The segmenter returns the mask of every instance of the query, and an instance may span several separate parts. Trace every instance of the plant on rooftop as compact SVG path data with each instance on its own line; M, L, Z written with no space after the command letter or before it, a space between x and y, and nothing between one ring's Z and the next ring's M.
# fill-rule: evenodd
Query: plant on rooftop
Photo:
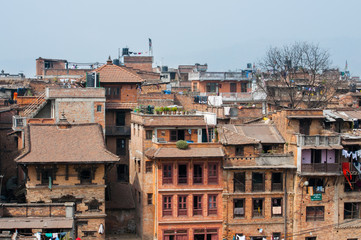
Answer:
M176 112L177 111L177 107L173 107L172 106L171 111Z
M178 149L180 149L184 150L188 148L188 143L187 142L183 140L180 140L176 142L176 145Z
M164 111L166 112L170 111L170 108L168 107L164 107Z

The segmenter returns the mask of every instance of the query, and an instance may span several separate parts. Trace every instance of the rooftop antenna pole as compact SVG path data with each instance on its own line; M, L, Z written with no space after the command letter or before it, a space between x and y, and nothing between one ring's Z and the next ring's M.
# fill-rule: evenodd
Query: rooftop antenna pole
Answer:
M118 48L118 59L120 62L120 48Z

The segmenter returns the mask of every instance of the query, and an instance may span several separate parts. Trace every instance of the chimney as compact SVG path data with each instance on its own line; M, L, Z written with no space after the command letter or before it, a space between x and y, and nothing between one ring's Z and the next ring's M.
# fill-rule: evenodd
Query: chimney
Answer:
M107 65L112 65L112 60L110 56L109 57L107 61Z

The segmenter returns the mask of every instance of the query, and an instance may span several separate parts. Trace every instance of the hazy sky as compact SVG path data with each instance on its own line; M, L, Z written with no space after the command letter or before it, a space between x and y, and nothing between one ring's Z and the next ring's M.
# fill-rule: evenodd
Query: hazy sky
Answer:
M352 75L361 75L361 0L355 0L246 0L183 0L179 1L169 0L64 0L60 1L40 0L16 0L10 1L0 0L0 68L11 73L24 72L27 77L33 77L35 73L35 59L39 57L64 59L75 62L105 62L108 56L117 57L118 49L127 46L133 51L148 51L148 37L153 40L154 63L176 67L181 64L207 63L210 71L225 71L245 68L247 62L257 63L270 46L280 46L298 41L307 41L319 44L330 52L333 64L344 70L346 59Z

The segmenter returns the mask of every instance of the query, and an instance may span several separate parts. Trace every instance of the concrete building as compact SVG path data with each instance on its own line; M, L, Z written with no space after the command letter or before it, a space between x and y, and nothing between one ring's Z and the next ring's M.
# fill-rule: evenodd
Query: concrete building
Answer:
M133 186L136 199L137 219L137 231L144 240L151 239L160 239L164 240L175 239L188 239L192 240L207 239L222 239L222 218L223 214L222 197L223 185L221 171L221 166L224 155L221 145L217 143L209 143L214 137L214 124L210 125L207 119L201 115L151 115L136 113L132 113L132 135L130 159L130 181ZM174 144L179 140L186 140L190 146L186 150L180 149Z

